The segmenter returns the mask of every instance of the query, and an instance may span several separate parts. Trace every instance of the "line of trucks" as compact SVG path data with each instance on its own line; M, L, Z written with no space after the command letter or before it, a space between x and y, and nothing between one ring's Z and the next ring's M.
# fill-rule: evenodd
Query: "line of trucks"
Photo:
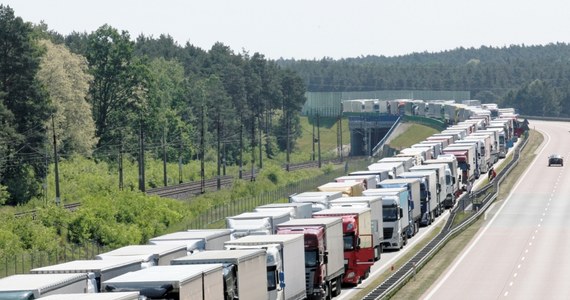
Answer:
M466 186L480 175L489 171L497 160L504 157L512 143L516 116L492 118L489 109L481 108L472 117L401 151L396 156L383 158L369 165L367 169L353 172L318 187L314 190L291 195L286 203L277 203L259 206L252 211L226 218L226 229L197 229L172 233L152 238L147 245L131 245L98 255L94 260L79 260L33 269L27 274L14 275L0 279L0 299L104 299L108 300L131 299L331 299L340 294L343 287L355 287L370 275L371 267L380 260L383 251L397 251L403 248L422 226L428 226L447 209L453 207Z

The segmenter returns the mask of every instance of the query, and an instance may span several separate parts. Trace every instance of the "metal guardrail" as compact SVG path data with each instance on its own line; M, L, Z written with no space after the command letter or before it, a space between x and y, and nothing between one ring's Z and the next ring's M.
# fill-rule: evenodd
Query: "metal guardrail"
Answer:
M391 295L400 288L408 281L452 238L461 232L469 226L483 214L498 196L500 184L518 163L520 156L520 152L527 145L528 139L527 137L524 142L516 149L512 159L493 181L484 186L479 190L469 195L465 195L461 200L462 204L457 203L456 207L452 211L442 231L425 246L413 257L370 293L366 295L363 299L370 300L383 299ZM476 212L452 229L451 227L457 213L460 209L465 210L466 206L465 201L471 202L475 199L483 196L483 200L475 208ZM492 189L492 193L488 192Z

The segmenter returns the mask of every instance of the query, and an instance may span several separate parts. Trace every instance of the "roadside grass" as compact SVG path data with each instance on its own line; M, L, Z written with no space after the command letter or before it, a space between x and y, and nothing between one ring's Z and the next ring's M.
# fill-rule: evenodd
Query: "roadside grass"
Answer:
M483 225L485 221L480 218L470 226L453 238L436 254L431 259L422 269L418 271L415 277L393 295L391 299L418 299L429 290L456 258L464 249ZM527 145L523 151L518 164L505 179L501 185L499 195L495 201L498 202L504 200L508 195L516 182L532 162L536 155L535 153L542 143L544 138L541 134L531 129L529 136L529 140ZM416 249L407 254L410 256L415 255L420 248ZM456 218L464 218L468 216L466 212L465 214L458 214ZM425 240L431 240L431 237ZM386 279L387 275L381 282ZM353 299L361 299L356 297ZM371 286L378 286L376 284Z
M411 123L407 123L411 125L404 132L393 139L389 142L389 146L395 149L400 150L409 147L414 144L424 140L428 137L434 134L440 132L435 129L428 126L417 124Z

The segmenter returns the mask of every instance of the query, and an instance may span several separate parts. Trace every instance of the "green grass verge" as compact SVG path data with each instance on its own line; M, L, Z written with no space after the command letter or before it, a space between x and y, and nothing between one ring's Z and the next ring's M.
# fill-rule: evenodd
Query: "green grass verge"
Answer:
M390 140L389 146L393 148L398 150L406 148L412 145L422 141L428 137L434 134L440 132L428 126L418 124L410 123L405 123L410 125L403 133L399 135L391 141Z

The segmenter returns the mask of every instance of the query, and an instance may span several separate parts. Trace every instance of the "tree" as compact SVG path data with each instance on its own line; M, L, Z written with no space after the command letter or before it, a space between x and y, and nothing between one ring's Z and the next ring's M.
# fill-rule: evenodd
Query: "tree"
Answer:
M37 195L39 191L39 181L45 176L47 169L43 159L38 159L44 155L44 147L46 140L45 122L49 119L52 109L49 104L49 100L36 77L39 67L41 53L31 37L33 32L32 26L14 15L14 11L8 6L0 5L0 64L0 97L3 103L0 107L0 122L3 126L2 131L6 130L2 136L5 140L5 157L8 161L0 171L1 184L7 187L10 196L8 203L13 204L26 202L33 196Z
M287 149L287 126L289 126L291 147L294 147L294 140L301 135L298 115L305 101L305 88L302 79L290 70L285 70L282 75L281 86L283 98L282 109L283 113L280 122L280 127L278 130L278 134L277 138L278 144L281 150Z
M89 89L89 85L93 78L88 72L88 65L84 57L71 53L64 45L55 45L47 40L43 40L39 43L47 50L42 59L37 77L44 85L55 109L54 117L56 126L58 149L64 153L77 153L89 156L97 141L95 137L95 125L93 120L91 106L86 99ZM52 132L51 124L49 120L46 125L50 128L48 135Z
M123 136L130 133L127 128L134 126L141 117L140 113L144 106L141 102L145 97L147 85L147 68L141 60L133 56L133 49L134 43L130 41L129 35L126 31L120 32L108 25L104 25L88 36L88 48L86 56L94 79L90 89L90 99L92 104L97 136L99 137L99 146L108 145L116 145L122 140Z
M147 135L151 141L159 141L164 138L166 143L171 146L177 146L167 149L169 158L178 157L180 149L187 150L181 146L190 144L189 135L192 129L191 122L192 116L187 102L185 101L186 85L183 66L178 62L174 60L167 60L163 58L155 58L150 63L149 73L150 79L148 93L150 117L147 121L149 131ZM189 151L185 151L183 156L189 159Z

